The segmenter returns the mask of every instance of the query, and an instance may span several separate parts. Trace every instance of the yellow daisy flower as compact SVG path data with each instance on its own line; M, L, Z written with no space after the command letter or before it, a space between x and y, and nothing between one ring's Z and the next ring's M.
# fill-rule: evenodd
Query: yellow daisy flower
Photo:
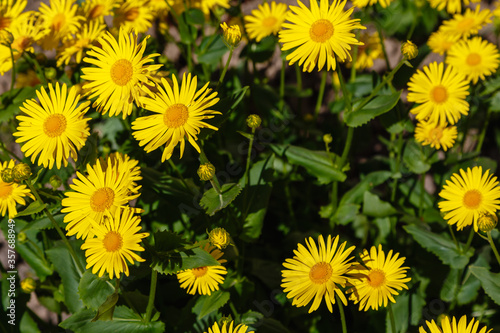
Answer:
M440 124L427 121L423 120L419 121L415 130L415 137L416 141L421 143L424 146L429 144L432 148L439 149L443 148L444 152L445 151L453 146L457 137L457 128L454 126L447 127L447 124Z
M399 294L397 290L408 289L406 283L412 279L407 276L408 267L401 267L404 263L405 257L399 257L399 253L393 254L391 249L386 256L381 245L377 247L372 246L369 253L365 248L360 257L362 262L355 265L348 274L354 276L348 280L353 286L349 291L351 294L349 299L354 301L357 305L359 302L359 311L363 310L367 311L370 308L376 310L382 306L386 307L389 300L393 303L396 302L393 296Z
M478 332L479 326L479 321L476 321L473 317L468 324L466 314L459 319L458 325L455 317L452 317L452 322L446 315L441 321L441 327L440 329L433 319L432 322L426 321L427 326L430 331L426 331L422 325L419 329L419 333L476 333L487 333L492 331L492 329L488 330L486 326L484 327Z
M98 40L99 46L94 46L83 60L97 67L86 67L82 69L82 78L88 81L82 88L87 91L88 98L96 98L93 107L97 107L99 111L105 114L109 111L110 116L122 114L123 119L132 112L134 100L137 104L140 93L139 83L149 83L151 79L151 72L156 71L162 65L145 65L154 60L152 59L160 54L153 54L143 57L146 46L147 37L139 44L137 44L137 35L133 33L127 33L122 28L119 33L118 42L108 31Z
M142 229L139 225L141 221L140 216L134 216L133 211L125 208L116 210L115 214L109 216L102 225L93 222L93 230L95 237L87 238L81 249L85 250L86 262L87 262L86 269L92 268L92 273L101 277L104 273L109 274L110 280L115 276L119 279L122 272L128 277L129 273L128 262L133 265L135 261L140 262L146 261L134 252L144 251L144 248L139 245L143 238L149 236L149 233L138 233Z
M113 21L114 28L118 29L122 29L126 31L131 31L132 29L137 33L144 33L152 26L153 16L148 5L149 0L126 0L117 8L115 10Z
M377 3L379 3L381 7L385 8L389 6L392 0L353 0L353 6L360 8L363 8L369 5L374 5Z
M444 33L452 35L458 35L462 39L468 38L470 35L477 34L486 24L491 23L491 19L492 15L489 9L481 10L479 5L473 10L468 8L464 14L455 14L452 19L444 21L440 29Z
M361 70L373 67L375 59L383 58L383 53L382 49L381 42L378 32L370 33L363 31L360 36L360 40L363 44L358 46L358 51L355 66L356 70ZM353 65L349 62L347 65L349 67ZM353 54L353 51L350 52Z
M254 331L246 331L250 328L249 327L243 324L236 325L233 329L234 323L234 321L230 321L229 324L226 320L222 325L222 327L219 327L219 325L216 321L212 326L212 327L208 329L208 333L254 333Z
M114 215L119 208L125 206L132 200L138 197L141 193L132 193L129 188L131 184L130 170L126 169L119 170L118 162L113 163L109 157L107 163L104 167L98 159L93 167L87 164L87 175L85 176L78 172L76 177L70 187L74 190L65 192L65 197L61 203L63 207L61 213L68 213L63 217L66 224L67 236L76 235L76 237L85 239L94 234L92 227L94 222L101 225L105 223L105 218ZM141 209L135 209L137 213Z
M282 25L286 18L287 5L283 3L277 3L273 0L270 6L267 2L258 6L258 9L251 10L251 15L246 15L244 18L246 31L249 37L259 42L264 38L272 34L276 35L280 30Z
M298 61L300 66L303 66L303 71L311 72L316 67L320 70L327 64L327 70L335 70L336 66L336 58L341 61L345 61L348 57L350 61L351 59L349 52L351 45L363 45L355 37L351 30L356 29L366 29L360 23L360 19L349 19L355 7L353 7L344 12L346 0L334 0L331 6L328 0L321 0L319 7L316 1L311 1L311 8L307 8L300 0L297 0L299 7L295 6L290 6L291 11L286 18L289 23L283 23L283 28L279 33L279 41L283 43L282 50L285 51L294 49L286 58L291 65Z
M3 218L8 211L8 218L14 218L17 214L16 204L26 205L24 197L28 196L32 197L30 191L26 185L20 185L14 182L10 183L4 182L0 176L0 213ZM14 168L15 164L15 160L9 160L11 161L0 162L0 175L3 171L3 170L8 168L10 169Z
M460 35L446 33L441 30L432 33L428 39L427 44L432 51L433 52L442 55L446 52L460 39Z
M353 258L347 258L354 249L354 245L346 250L346 242L342 243L338 248L339 236L334 239L329 234L326 244L322 235L318 237L319 249L312 237L306 240L307 249L300 243L294 252L295 256L291 259L286 259L283 265L286 269L281 271L283 277L281 286L287 294L287 298L293 298L292 304L298 307L307 306L313 299L313 303L309 309L308 313L317 310L323 298L324 298L329 311L333 312L332 304L335 304L335 296L337 295L346 306L348 301L339 286L345 287L347 282L347 274L353 264L348 262Z
M24 143L21 149L26 156L30 156L33 164L38 156L38 164L46 168L52 169L55 163L59 170L62 164L67 167L69 158L77 161L77 152L84 146L89 133L89 128L87 123L91 118L83 118L89 107L89 102L79 103L80 95L76 95L76 87L71 87L68 92L66 83L61 86L57 82L55 87L49 83L49 96L43 86L36 92L39 102L34 99L25 101L20 109L25 115L20 115L16 117L20 122L17 131L12 135L19 137L15 142Z
M4 29L9 28L12 22L16 20L21 14L25 8L27 4L27 0L0 0L0 30Z
M451 14L459 13L462 12L462 0L429 0L430 4L432 8L436 8L438 10L442 10L446 8L446 11ZM467 6L471 3L477 3L481 1L479 0L463 0L463 5Z
M56 48L59 42L63 41L71 35L77 32L80 27L80 22L85 18L76 14L78 7L74 0L50 0L50 6L48 6L44 3L41 3L39 10L42 20L43 18L44 27L50 31L41 41L41 46L46 50L50 50Z
M137 118L132 124L133 135L141 147L144 146L145 152L150 152L165 144L165 148L162 155L162 162L170 158L176 145L180 142L180 157L182 158L185 146L185 138L200 153L200 149L196 141L201 128L209 128L216 131L217 128L205 122L204 119L210 119L221 112L208 109L218 102L217 93L208 88L209 83L205 84L200 90L196 91L197 83L197 76L191 78L191 74L184 74L180 88L177 79L173 74L173 85L168 84L166 80L162 78L162 85L158 86L159 94L149 93L150 97L143 97L141 101L146 109L156 114Z
M479 79L484 80L485 76L489 76L496 72L500 62L498 48L493 44L479 37L474 37L474 38L457 43L451 47L446 59L446 63L456 68L457 71L465 75L472 83L476 84Z
M74 57L74 63L78 64L81 63L84 53L94 45L95 45L97 40L103 35L106 25L102 24L97 21L91 21L87 24L84 24L78 32L77 32L75 37L67 40L63 44L57 51L57 66L68 65Z
M112 168L116 168L118 178L121 174L130 173L127 177L128 183L127 187L130 193L138 193L138 192L142 186L137 184L136 182L142 180L141 171L140 166L138 166L138 161L130 158L127 154L123 154L119 152L116 152L109 155L107 159L101 158L99 159L104 170L106 170L110 167Z
M408 92L407 101L421 104L412 109L411 113L416 114L417 120L428 120L432 122L444 124L446 121L453 125L460 119L461 115L467 115L469 110L469 103L465 100L469 93L469 85L465 76L449 65L445 70L443 63L432 62L429 66L424 66L423 71L419 70L411 77L408 86Z
M82 3L80 8L80 12L82 16L87 18L89 21L92 20L98 21L100 23L104 23L104 17L106 16L113 15L114 8L118 7L118 0L87 0Z
M497 177L490 174L488 169L483 175L482 168L477 166L472 169L467 168L467 172L460 168L460 174L454 173L451 177L451 181L447 180L442 190L438 195L445 200L438 203L441 212L446 213L444 217L450 225L457 224L457 229L460 230L467 226L474 224L474 231L478 231L477 221L481 214L494 214L500 207L500 188L498 185Z
M224 279L223 275L227 275L227 269L221 265L215 266L205 266L186 270L178 273L177 276L181 288L187 289L187 293L193 295L197 293L201 295L211 295L212 291L219 290L219 284L223 283ZM225 254L209 244L206 244L203 249L221 264L227 261L224 259L219 259Z

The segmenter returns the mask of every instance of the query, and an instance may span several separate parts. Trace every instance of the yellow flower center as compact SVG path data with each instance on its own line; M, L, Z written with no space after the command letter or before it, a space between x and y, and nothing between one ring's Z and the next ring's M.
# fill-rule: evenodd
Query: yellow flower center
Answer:
M57 32L65 25L66 18L64 13L59 13L55 15L52 21L52 29Z
M89 11L89 18L92 19L96 18L102 15L105 8L105 6L100 4L99 4L95 6Z
M385 274L382 270L378 269L375 269L371 271L367 277L368 279L368 283L371 287L376 288L377 288L384 284L385 280Z
M470 190L466 192L463 198L463 203L466 208L471 209L476 209L480 206L482 199L482 195L478 190L474 189L475 190Z
M470 29L471 29L475 22L476 21L472 18L464 18L464 19L459 22L458 21L457 27L459 31L466 31Z
M52 138L60 136L65 131L67 124L67 122L65 116L61 114L52 114L44 121L43 128L44 132L47 136Z
M329 21L325 19L321 19L316 21L311 25L310 31L309 31L311 39L315 42L322 43L330 39L330 38L333 34L334 30L333 24Z
M110 72L111 77L114 83L120 86L124 86L132 79L133 75L133 69L132 65L130 61L126 59L120 59L114 63L111 67Z
M174 104L169 107L165 112L163 118L164 124L169 128L176 128L184 125L187 121L189 117L189 111L187 107L183 104Z
M208 271L208 267L206 266L202 266L204 267L200 267L192 269L192 271L193 275L197 278L204 276L207 272Z
M429 131L429 137L428 139L432 142L439 142L441 139L443 135L443 131L441 127L437 127L435 128L434 128Z
M470 66L475 66L481 63L481 55L477 53L471 53L467 56L466 61L466 63Z
M276 24L277 20L275 17L269 16L271 17L267 17L263 20L262 21L262 25L265 27L272 27Z
M90 199L90 205L93 211L98 212L104 212L105 210L110 208L114 201L115 192L111 188L107 187L103 187L95 191L92 195Z
M139 9L138 7L134 7L125 12L125 19L128 21L134 21L139 15Z
M332 275L332 270L331 265L325 262L322 262L315 264L311 269L309 273L309 277L312 282L316 284L323 284L327 282L330 278Z
M442 45L443 50L447 51L448 50L452 47L450 46L453 46L454 43L449 41L444 41L443 40Z
M448 100L448 96L447 89L443 86L440 85L435 87L431 90L431 98L435 103L440 104L446 102L447 98Z
M7 17L0 17L0 30L4 29L9 27L11 22L11 18Z
M7 199L11 194L13 190L13 186L9 184L2 182L0 182L0 199Z
M122 237L118 232L114 231L109 231L104 237L103 241L103 245L105 249L109 252L115 252L119 250L122 246L123 242L123 238Z

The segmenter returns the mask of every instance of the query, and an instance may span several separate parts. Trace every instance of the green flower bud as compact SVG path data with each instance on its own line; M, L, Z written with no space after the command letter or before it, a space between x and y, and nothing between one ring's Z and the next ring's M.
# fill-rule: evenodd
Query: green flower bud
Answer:
M496 214L489 214L485 213L487 214L481 214L478 219L477 224L479 230L485 233L492 231L497 225L498 221L498 218Z
M200 177L200 180L206 181L210 180L214 177L215 173L215 168L213 164L209 163L205 163L200 165L197 172L199 177Z
M261 124L262 120L261 119L258 115L254 114L252 114L248 116L246 120L247 125L252 129L254 129L258 128Z
M20 182L29 178L32 174L30 167L25 163L22 163L15 165L12 170L13 176L16 182Z
M230 243L231 242L230 235L224 228L215 228L208 233L209 240L211 244L215 246L219 249L225 249Z
M62 184L62 181L60 177L56 175L54 175L50 177L49 182L54 189L55 189L59 188Z
M36 287L36 281L32 278L26 278L20 282L21 289L24 293L29 294L34 291L35 291Z
M225 22L221 24L220 25L223 30L223 38L225 43L230 49L234 48L238 45L242 38L239 26L237 25L232 25L228 27L226 23Z
M55 68L51 67L46 67L44 71L45 76L48 80L52 80L56 79L57 75L57 70Z
M414 59L418 54L418 49L416 45L412 42L408 40L406 41L408 42L404 42L401 47L401 51L404 57L408 60Z
M17 235L17 239L21 244L25 242L27 239L26 233L22 232L19 232Z
M14 175L13 174L13 170L10 168L6 168L2 170L1 175L2 181L6 183L11 183L15 181Z
M326 134L323 136L323 140L326 144L330 144L333 140L333 138L331 134Z

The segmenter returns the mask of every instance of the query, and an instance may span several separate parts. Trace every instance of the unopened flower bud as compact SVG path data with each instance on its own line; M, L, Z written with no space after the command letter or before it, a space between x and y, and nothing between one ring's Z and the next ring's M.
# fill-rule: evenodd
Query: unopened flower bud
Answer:
M404 42L401 47L401 51L404 57L408 60L414 59L418 54L418 49L416 45L412 42L408 40L406 41L408 42Z
M262 120L261 119L258 115L254 114L252 114L248 116L246 120L247 125L252 129L254 129L258 128L261 124Z
M27 239L26 233L24 232L19 232L17 235L17 239L21 244L25 242Z
M211 244L215 246L219 249L223 249L227 247L230 243L231 242L230 235L224 228L215 228L208 233L209 240Z
M229 316L224 316L220 318L218 322L220 327L224 326L225 323L226 325L231 324L229 323L233 321L233 320L231 315L227 315Z
M1 177L2 181L6 183L10 183L14 182L15 178L14 180L13 170L10 168L4 168L1 173Z
M29 294L34 291L35 291L36 287L36 281L32 278L26 278L20 282L21 289L24 293Z
M200 165L197 172L200 178L200 180L206 181L210 180L214 177L215 173L215 168L213 164L209 163L205 163Z
M32 174L30 167L25 163L22 163L15 165L12 170L13 176L16 182L20 182L29 178Z
M48 80L52 80L56 79L57 75L57 70L55 68L51 67L46 67L44 71L45 76Z
M54 189L55 189L59 188L62 184L62 181L60 177L56 175L54 175L50 177L49 182Z
M480 214L480 215L477 221L478 229L483 232L486 233L492 230L496 227L498 222L498 218L496 214L490 214L484 213L486 214Z
M235 48L239 43L241 39L241 33L240 29L238 25L232 25L228 27L226 23L227 22L225 22L220 25L223 30L223 37L224 41L229 48Z
M333 138L331 134L325 134L323 137L323 142L324 140L325 144L330 144L333 140Z

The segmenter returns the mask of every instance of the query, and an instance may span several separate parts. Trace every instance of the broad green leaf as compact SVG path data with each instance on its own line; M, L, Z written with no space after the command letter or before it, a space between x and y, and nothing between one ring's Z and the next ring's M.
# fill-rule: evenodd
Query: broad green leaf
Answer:
M498 305L500 305L500 273L492 273L488 268L484 267L475 266L471 265L469 268L470 272L477 278L479 279L483 288L488 296L490 296L493 301Z
M217 212L223 209L229 205L238 195L241 191L241 185L234 183L231 183L222 185L220 191L220 195L213 187L204 193L200 201L200 206L203 207L208 215L213 216Z
M21 231L25 232L29 230L39 230L50 229L54 228L54 226L51 220L47 217L28 223ZM61 229L65 229L65 223L63 222L65 214L58 214L53 216L54 219Z
M37 296L37 298L41 305L48 309L50 311L59 314L61 314L61 304L59 301L52 297L42 296Z
M97 312L95 316L92 320L92 322L101 321L109 321L113 320L113 316L116 304L119 298L118 293L114 292L112 294L108 296L102 304L98 307Z
M451 269L443 283L440 293L440 298L444 301L448 302L452 302L454 299L456 294L457 294L459 287L457 283L458 279L458 275L462 271L458 269Z
M76 332L82 332L83 327L91 322L95 315L95 311L90 309L84 309L76 313L75 313L59 324L60 327L66 329Z
M368 191L364 192L363 207L363 214L374 217L384 217L395 214L397 212L395 208L391 206L388 202L383 201L376 195Z
M204 24L205 20L205 18L204 14L200 9L192 8L187 10L186 15L186 20L187 24L196 24L200 25Z
M276 47L276 36L269 36L264 38L259 42L248 43L243 49L239 57L247 57L256 63L264 62L270 59L274 52Z
M199 247L196 247L192 249L179 252L158 252L153 256L152 268L163 274L175 274L182 270L196 268L206 266L215 266L221 264L207 252Z
M218 33L217 35L210 35L203 38L200 45L196 50L197 58L199 63L201 63L212 66L215 66L219 64L224 54L228 52L228 50L221 37Z
M406 166L412 172L417 174L421 174L428 171L431 166L427 159L423 151L422 146L413 139L409 139L404 150L403 155L403 161Z
M338 224L345 225L354 220L357 214L359 213L360 205L351 203L344 203L338 207L333 216L333 221ZM321 211L320 210L320 215L325 218L329 218L326 216L321 215ZM327 211L323 211L323 214L327 215ZM326 206L321 207L322 208ZM327 205L330 206L332 205Z
M82 276L83 272L79 272L68 249L62 241L57 241L52 248L45 252L54 265L58 273L61 277L64 290L65 304L72 313L76 313L84 307L82 302L78 296L78 288L79 282ZM85 261L83 257L83 251L80 250L80 247L84 241L78 240L69 241L74 248L82 267L85 267Z
M461 253L457 248L453 241L442 236L414 225L408 225L403 227L422 247L433 253L445 264L451 267L451 268L460 269L464 268L468 263L470 258L474 253L474 249L470 248L466 253ZM460 244L461 248L463 248L464 244Z
M187 243L181 236L173 232L164 230L166 231L159 231L154 233L155 249L157 251L171 251L177 249L183 248Z
M41 212L42 210L46 208L47 204L43 204L39 201L34 201L27 207L16 215L16 218L23 216L27 216Z
M114 292L113 286L108 282L106 278L100 278L89 270L87 270L83 275L80 281L78 289L78 293L84 305L88 308L96 310L106 301L106 298Z
M29 312L24 312L21 319L19 329L20 327L20 332L25 333L39 333L41 332L37 324L33 318L31 316Z
M193 313L197 314L197 319L200 320L208 315L213 312L217 310L226 304L230 297L230 293L226 291L218 290L208 295L203 295L199 297L195 305L192 309Z
M353 127L358 127L367 123L378 116L383 114L391 110L397 103L401 95L401 91L398 91L390 95L379 95L374 98L359 110L355 110L350 112L345 113L344 120L348 126ZM356 105L353 106L356 108Z
M181 14L182 15L177 15L177 20L179 32L180 34L181 42L189 47L192 43L193 44L196 38L197 30L194 26L187 23L187 13L186 11Z
M471 264L468 268L463 282L461 286L459 292L457 296L457 303L460 305L468 304L469 303L476 299L480 288L481 288L481 282L471 273L470 267L483 267L487 269L490 269L489 263L490 257L489 248L485 247L478 256L475 262Z
M316 177L321 184L327 184L333 181L339 181L343 182L346 178L346 176L337 166L332 163L332 161L325 151L315 151L296 146L288 145L276 145L272 144L270 146L277 155L286 157L289 163L304 167L309 174Z
M353 188L346 192L340 201L339 206L348 203L353 203L360 204L364 197L364 193L385 182L391 177L392 173L389 171L376 171L367 175L357 184Z

